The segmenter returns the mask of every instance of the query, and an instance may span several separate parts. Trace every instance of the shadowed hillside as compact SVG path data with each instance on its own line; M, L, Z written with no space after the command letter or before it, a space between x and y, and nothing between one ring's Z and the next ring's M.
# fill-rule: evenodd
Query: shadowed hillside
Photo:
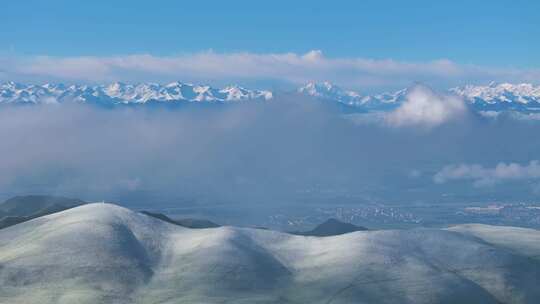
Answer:
M369 229L349 223L345 223L340 221L336 219L329 219L321 224L317 226L312 230L303 232L292 232L292 234L308 236L320 236L322 237L327 236L331 236L340 235L352 232L359 231L365 231Z
M11 198L0 204L0 229L24 222L38 217L58 212L81 205L86 204L84 201L77 199L63 197L40 195L30 195L26 196L18 196Z
M160 213L156 213L147 211L141 211L140 213L162 220L169 223L181 226L188 228L198 229L209 228L216 228L221 226L217 224L208 220L200 219L186 218L188 219L172 219L165 215Z

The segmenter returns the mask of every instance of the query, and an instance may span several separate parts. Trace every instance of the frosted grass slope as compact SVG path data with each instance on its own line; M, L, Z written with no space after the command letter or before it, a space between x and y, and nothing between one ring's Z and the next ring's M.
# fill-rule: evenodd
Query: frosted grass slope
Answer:
M175 226L117 206L105 204L90 204L20 224L0 231L0 303L286 303L540 303L540 265L539 230L466 224L448 229L427 229L392 231L369 231L324 238L299 236L264 230L228 227L208 229L189 229Z

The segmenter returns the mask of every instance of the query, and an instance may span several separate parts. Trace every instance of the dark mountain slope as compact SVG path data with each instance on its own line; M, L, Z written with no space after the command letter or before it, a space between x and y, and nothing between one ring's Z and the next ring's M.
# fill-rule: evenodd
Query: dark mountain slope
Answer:
M18 196L11 198L0 204L0 229L4 228L42 216L58 212L85 204L87 203L81 200L63 197L40 195L30 195L26 196Z
M315 236L322 236L320 237L339 235L357 231L365 231L369 229L349 223L345 223L340 221L336 219L328 219L328 220L314 228L313 230L302 232L291 232L296 235Z
M165 215L160 213L156 213L145 211L141 211L141 213L170 223L188 228L198 229L209 228L216 228L221 226L211 221L201 219L190 219L192 218L184 219L174 220Z

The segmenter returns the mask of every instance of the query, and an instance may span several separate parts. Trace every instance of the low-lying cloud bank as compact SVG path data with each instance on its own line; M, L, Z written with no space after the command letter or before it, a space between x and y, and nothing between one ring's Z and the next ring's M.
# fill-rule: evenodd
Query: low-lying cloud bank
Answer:
M450 165L445 167L434 176L434 182L442 184L450 181L461 180L472 180L475 186L488 186L507 181L523 180L530 179L536 179L540 178L540 162L537 160L532 160L526 165L522 165L518 163L498 163L494 168L487 168L477 164L467 165L469 164Z
M180 204L179 197L189 200L217 203L268 204L297 201L301 197L354 197L357 202L395 200L404 202L439 197L444 185L434 185L432 177L440 167L455 163L489 164L508 159L522 162L530 160L531 151L540 151L540 143L529 139L538 134L539 125L504 121L488 121L460 115L460 107L446 105L447 99L429 91L419 90L404 104L413 108L419 105L423 114L398 109L394 114L395 123L355 124L345 118L337 105L296 95L278 96L271 102L177 108L173 109L145 107L106 109L83 105L0 107L0 195L44 193L81 197L85 199L156 202L156 196ZM481 182L507 178L500 171L518 172L512 176L534 176L539 164L535 162L525 166L511 164L494 171L484 167L446 168L437 175L436 181L441 183L462 178ZM434 111L425 104L430 98L437 98Z
M352 176L364 175L357 166L346 166L357 158L364 158L360 143L353 139L365 132L354 133L354 128L337 113L319 103L282 98L269 103L252 103L224 106L206 106L177 109L133 108L104 109L81 105L6 107L0 109L0 188L4 192L31 193L53 193L98 199L127 195L132 193L194 198L213 201L236 201L247 202L272 201L275 197L318 185L331 188L346 184L351 189ZM374 137L366 131L366 138Z
M444 87L473 83L486 83L491 81L524 82L540 83L540 70L534 69L499 68L460 64L444 59L426 62L406 62L389 59L351 58L332 58L324 56L320 50L313 50L303 54L293 53L259 54L246 52L236 53L216 53L211 51L171 56L157 56L146 54L102 57L94 56L64 57L39 56L25 57L0 57L0 80L7 80L46 82L54 81L85 82L124 81L168 81L177 80L217 84L234 82L259 84L263 86L294 84L316 81L329 80L351 88L360 89L402 88L416 81L427 82Z

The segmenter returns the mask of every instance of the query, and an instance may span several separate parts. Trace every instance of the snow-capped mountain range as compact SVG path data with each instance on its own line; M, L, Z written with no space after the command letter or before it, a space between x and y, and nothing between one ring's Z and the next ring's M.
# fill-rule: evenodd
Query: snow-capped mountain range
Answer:
M518 84L500 83L502 84L492 83L487 86L474 86L470 85L463 87L450 89L451 92L463 97L468 101L472 103L479 102L491 103L506 102L510 103L513 102L524 104L535 103L540 103L540 86L535 86L526 83Z
M443 93L459 96L474 109L482 111L486 111L490 110L495 111L511 110L520 111L540 111L540 86L536 86L529 84L490 83L488 86L477 86L469 85L462 87L452 88ZM345 90L328 82L321 83L310 83L298 89L299 93L326 100L334 101L348 106L362 108L368 110L384 110L389 108L393 108L406 100L409 89L404 89L391 93L386 93L374 95L363 95L358 92Z
M474 86L470 85L451 89L448 92L458 95L475 108L479 110L489 110L498 111L505 110L528 111L540 111L540 86L535 86L531 84L523 83L519 84L501 83L492 83L486 86Z
M225 103L249 100L267 100L272 98L272 92L260 90L250 90L237 86L230 86L220 89L215 88L205 85L197 85L178 82L174 82L164 85L149 83L143 83L134 85L117 82L105 85L97 85L93 86L83 85L48 84L40 85L27 85L9 82L0 85L0 103L7 104L52 104L69 102L82 103L94 103L106 105L158 103L193 102L218 103Z
M386 104L394 104L402 102L406 95L408 90L404 89L391 93L386 93L374 95L363 95L359 92L342 89L342 88L329 82L325 82L319 83L311 82L297 89L298 93L322 99L330 100L342 103L349 106L358 107L371 107Z
M200 85L178 82L174 82L167 84L143 83L139 84L127 84L118 82L100 85L76 85L54 84L31 85L8 82L0 85L0 104L53 104L74 102L107 105L149 104L156 103L170 104L197 103L234 103L242 101L268 101L274 97L273 92L266 90L252 90L237 86L230 86L223 88L216 88L206 85ZM450 89L443 93L459 96L474 109L480 111L506 111L535 112L540 111L540 86L524 83L519 84L501 83L492 83L485 86L476 86L470 85ZM405 100L410 89L404 89L393 92L370 95L344 89L329 82L316 83L311 82L295 90L297 93L323 100L335 102L352 110L367 111L385 111L393 109L400 105Z

